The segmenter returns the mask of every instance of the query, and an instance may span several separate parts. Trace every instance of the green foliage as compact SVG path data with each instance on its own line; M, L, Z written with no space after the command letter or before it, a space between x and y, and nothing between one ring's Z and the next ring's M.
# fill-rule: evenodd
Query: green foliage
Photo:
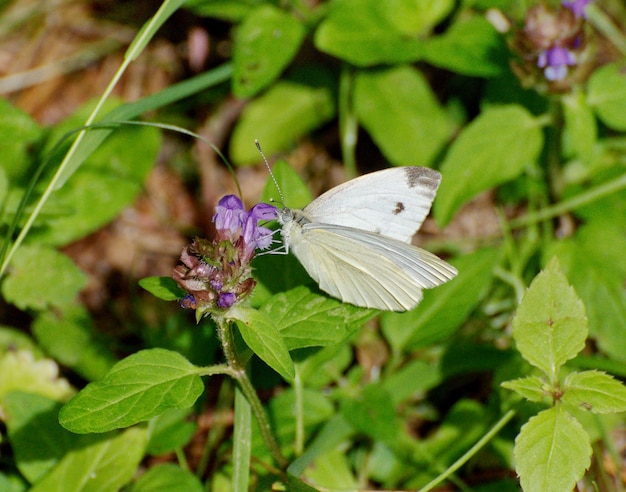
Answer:
M235 164L250 164L258 162L259 154L253 144L256 138L262 143L264 151L269 155L293 145L297 139L333 118L335 114L331 90L324 82L314 84L295 81L279 81L263 94L246 106L234 131L230 145L231 158ZM317 79L320 74L310 74ZM284 106L290 109L285 111Z
M116 364L102 380L90 384L63 408L58 421L67 429L77 433L98 433L129 426L156 416L171 408L186 408L192 405L201 393L203 388L197 369L177 353L160 349L140 351Z
M266 87L278 77L282 71L292 60L304 38L305 32L304 27L297 19L270 5L264 5L249 13L238 28L235 49L233 56L234 69L233 82L233 92L238 97L251 97Z
M390 163L396 165L428 165L450 137L453 127L450 118L441 107L421 73L410 66L400 66L386 70L363 72L355 76L354 97L355 111L361 123L371 136Z
M237 320L237 325L240 333L247 345L265 362L282 376L289 381L293 381L295 374L292 360L289 355L288 348L271 318L261 311L241 307L231 311L233 318Z
M622 131L626 130L626 78L623 72L623 67L617 64L611 64L603 67L593 74L589 82L589 86L588 101L590 106L595 109L600 119L609 127Z
M533 165L540 154L543 138L539 122L523 107L516 105L510 105L487 109L463 130L451 147L441 167L441 171L445 178L442 182L434 208L434 215L441 226L445 225L449 222L460 207L478 194L521 175L525 167Z
M49 307L60 307L74 300L79 291L86 285L87 279L81 270L66 256L52 249L42 246L34 246L23 247L14 258L11 274L2 282L2 293L5 299L21 309L28 309L43 310Z
M111 102L112 83L96 102L82 107L60 123L47 127L5 100L0 100L0 283L0 415L5 427L0 490L225 490L432 489L446 480L460 490L508 490L570 491L575 485L620 490L619 473L604 469L626 402L626 387L613 376L623 376L626 344L626 222L626 100L624 12L593 1L576 37L576 65L566 67L564 80L548 80L524 17L532 5L508 0L338 0L322 2L279 2L275 0L166 1L136 35L114 80L147 48L162 25L182 6L206 28L211 40L210 70L131 103ZM209 319L194 320L173 303L187 294L170 277L146 277L139 285L166 303L147 298L140 289L131 289L130 297L90 313L81 298L88 277L59 249L103 228L137 198L162 148L161 129L127 122L143 115L155 121L184 120L184 126L204 125L236 167L260 163L255 138L270 160L307 145L272 167L283 196L268 179L261 200L301 209L313 199L306 175L320 189L344 177L333 162L343 161L345 178L389 165L424 165L442 171L442 183L432 211L439 226L451 225L441 236L429 219L423 227L422 246L444 256L460 271L456 280L426 292L418 308L407 313L381 313L344 304L319 292L294 256L267 254L254 258L255 291L249 302ZM204 434L205 422L211 423L200 462L185 459ZM254 169L239 170L247 202L260 187L249 186ZM207 176L186 175L186 182L207 192ZM174 455L180 464L154 464L153 456ZM212 174L208 197L222 192ZM208 124L189 118L210 113ZM180 156L167 153L169 162L178 167ZM232 59L215 67L218 56Z
M562 366L582 350L587 336L587 320L582 303L559 268L558 260L554 257L542 272L533 280L520 305L513 323L513 334L517 347L524 359L541 371L542 377L533 376L503 383L504 387L515 391L529 400L538 402L547 397L551 398L554 407L540 412L524 425L515 442L515 454L516 466L524 490L543 490L568 491L572 489L590 465L591 448L589 435L571 413L571 409L579 408L595 413L626 412L626 387L608 375L597 371L573 372L562 378Z

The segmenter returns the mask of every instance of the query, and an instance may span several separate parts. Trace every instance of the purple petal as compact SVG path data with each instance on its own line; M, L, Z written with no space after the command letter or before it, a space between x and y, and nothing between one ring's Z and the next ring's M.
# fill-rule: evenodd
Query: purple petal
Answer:
M267 220L267 221L276 219L277 213L277 208L272 205L264 203L259 203L254 205L250 211L250 216L256 219L257 221L262 220Z
M237 232L240 227L242 227L247 215L242 202L236 195L225 195L218 203L216 207L216 213L213 217L213 220L218 231L223 231L228 230L233 234Z
M224 292L219 295L217 302L217 306L222 309L226 309L232 307L236 300L236 295L233 293L228 292Z

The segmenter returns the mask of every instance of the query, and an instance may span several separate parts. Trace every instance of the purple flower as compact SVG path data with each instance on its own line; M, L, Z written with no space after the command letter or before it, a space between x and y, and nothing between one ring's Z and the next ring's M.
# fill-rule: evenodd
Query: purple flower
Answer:
M576 64L575 55L566 48L556 46L543 51L539 55L537 62L537 66L544 69L544 74L547 80L554 81L562 80L567 76L568 70L568 66L572 66Z
M567 1L563 0L561 3L563 7L570 9L574 14L576 18L586 18L585 9L592 0L579 0Z
M216 207L216 213L212 219L215 224L218 231L228 231L232 234L236 234L239 229L243 227L247 214L241 201L236 195L225 195L218 203Z
M250 264L257 248L266 249L271 245L273 233L270 229L259 225L259 221L269 221L276 218L277 210L274 206L262 203L254 206L250 211L246 211L241 200L233 195L228 195L219 200L213 220L216 228L216 235L213 241L197 239L183 250L180 259L181 263L175 267L172 277L189 294L180 301L183 307L196 310L196 317L209 313L217 313L230 308L236 303L250 295L255 285Z
M219 295L217 302L217 306L221 309L226 309L232 307L236 300L236 294L229 292L224 292Z
M266 249L271 245L272 239L272 231L265 227L257 225L259 221L268 221L276 218L277 208L271 205L263 203L259 203L252 208L249 213L243 228L243 241L247 252L252 252L257 249Z

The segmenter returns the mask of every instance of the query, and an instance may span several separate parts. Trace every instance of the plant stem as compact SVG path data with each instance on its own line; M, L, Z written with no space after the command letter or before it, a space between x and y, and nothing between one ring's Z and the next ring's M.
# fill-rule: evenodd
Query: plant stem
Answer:
M426 492L433 489L433 488L455 472L473 456L488 442L510 421L515 414L514 410L509 410L492 428L489 432L482 437L478 442L446 470L418 491L421 492Z
M509 221L509 228L519 228L534 223L550 219L610 195L611 194L626 188L626 173L616 179L598 186L569 199L534 213L526 214L528 215Z
M358 124L352 103L353 99L354 78L354 73L351 68L345 67L341 71L339 87L339 124L342 156L347 179L351 179L357 176L356 158L355 154L358 132Z
M217 326L217 331L227 363L232 372L232 377L236 380L240 387L241 391L250 405L252 411L257 421L261 435L266 445L272 456L281 468L285 468L288 464L272 432L270 424L261 402L248 376L244 366L241 362L235 348L232 323L221 317L213 316Z

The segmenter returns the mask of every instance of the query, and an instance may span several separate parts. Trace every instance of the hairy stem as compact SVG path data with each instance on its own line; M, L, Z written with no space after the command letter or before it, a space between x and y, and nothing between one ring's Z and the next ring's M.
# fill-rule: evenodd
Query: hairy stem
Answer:
M237 382L243 394L250 405L252 412L256 419L263 439L273 458L281 468L285 468L287 463L273 434L271 428L269 421L261 402L251 382L235 348L232 323L223 318L214 317L217 327L218 334L228 366L232 370L231 375Z

